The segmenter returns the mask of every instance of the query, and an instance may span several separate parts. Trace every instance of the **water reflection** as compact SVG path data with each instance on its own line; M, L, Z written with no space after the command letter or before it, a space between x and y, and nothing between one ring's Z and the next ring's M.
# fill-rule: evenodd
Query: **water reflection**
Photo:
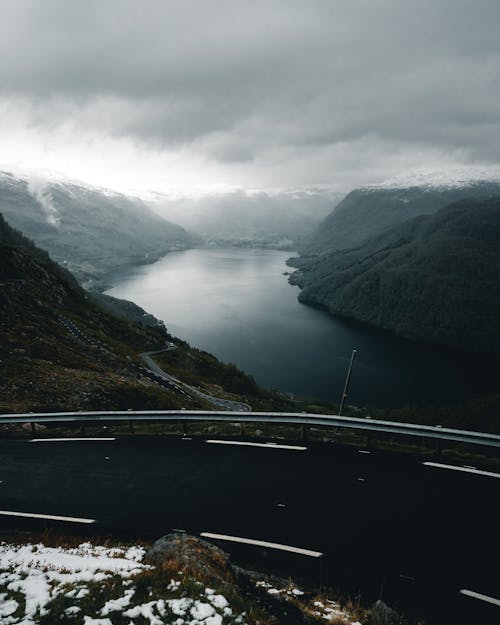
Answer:
M447 403L480 395L497 389L496 368L483 359L453 350L428 346L394 338L389 334L335 318L297 302L298 287L290 286L285 275L287 251L230 249L198 249L170 254L153 265L140 267L120 279L108 293L117 297L132 300L165 322L172 333L226 361L235 363L266 386L302 395L339 400L352 348L358 349L351 386L350 401L355 404L396 405L411 403Z

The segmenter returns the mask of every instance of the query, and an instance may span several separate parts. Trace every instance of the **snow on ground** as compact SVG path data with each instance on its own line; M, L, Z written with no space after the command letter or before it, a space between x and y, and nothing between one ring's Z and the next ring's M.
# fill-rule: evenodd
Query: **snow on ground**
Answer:
M329 622L335 618L340 618L352 625L362 625L357 621L353 621L353 617L336 602L329 600L322 601L318 600L312 600L310 605L305 604L306 612L318 619L324 619ZM283 588L276 588L268 582L262 581L257 581L256 586L266 591L268 594L281 597L286 600L301 598L305 593L300 589L290 586Z
M199 583L195 583L196 591L193 596L192 582L187 592L183 587L183 579L171 580L165 587L161 597L152 597L146 602L136 595L135 578L142 573L154 570L141 562L145 552L141 547L119 548L108 548L84 543L75 548L47 547L42 544L15 545L0 543L0 625L36 625L41 617L59 619L62 615L67 623L73 621L85 625L113 625L116 618L121 624L124 615L132 625L136 622L144 623L144 619L152 625L195 623L201 625L243 624L245 616L234 613L225 597ZM118 596L98 597L101 590L106 590Z

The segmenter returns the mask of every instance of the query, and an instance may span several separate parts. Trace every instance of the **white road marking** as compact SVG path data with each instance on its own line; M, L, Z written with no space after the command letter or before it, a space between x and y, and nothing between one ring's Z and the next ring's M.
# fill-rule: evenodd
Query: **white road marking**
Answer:
M486 595L469 590L465 589L461 589L460 594L473 598L495 605L500 607L500 599L493 598Z
M323 553L316 551L290 546L281 544L258 540L225 535L218 534L207 532L202 532L200 536L213 539L224 540L230 542L234 542L264 547L290 552L317 558L321 557Z
M365 450L358 450L358 453L365 454L371 454L371 451Z
M95 519L72 517L61 516L55 515L47 515L34 513L30 513L11 511L4 511L0 510L0 515L5 516L23 517L30 518L53 520L70 522L77 523L88 524L92 524L96 522Z
M299 450L307 450L307 447L303 446L285 445L273 443L260 443L241 441L217 440L206 440L206 443L214 444L233 445L246 446L261 447L271 449L276 449Z
M32 439L28 442L36 443L43 442L70 442L91 441L114 441L117 439L113 437L105 437L97 438L87 437L85 438L52 438Z
M429 462L423 462L423 465L438 468L452 470L474 474L480 475L488 477L500 478L500 473L491 472L472 468L460 466L443 464L439 463Z

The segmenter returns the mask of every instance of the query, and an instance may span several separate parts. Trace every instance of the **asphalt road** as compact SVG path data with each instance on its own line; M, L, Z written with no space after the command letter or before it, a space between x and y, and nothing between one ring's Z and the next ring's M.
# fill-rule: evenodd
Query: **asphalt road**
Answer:
M437 624L496 623L500 616L500 608L460 594L460 588L500 599L499 566L499 478L425 466L416 459L378 452L369 453L330 446L308 447L305 451L214 444L199 440L131 437L108 441L44 442L0 441L0 510L96 519L95 525L0 516L0 529L38 529L48 526L79 533L110 533L129 538L156 538L176 528L195 534L209 532L269 541L323 552L325 557L318 559L254 547L220 543L236 560L287 575L363 593L367 600L385 599L389 603L415 607Z
M185 383L161 369L153 359L152 355L176 349L175 344L171 344L166 349L140 353L140 357L154 374L163 379L182 391L201 398L216 407L224 410L233 411L251 411L251 406L248 404L224 399L205 393L194 387Z

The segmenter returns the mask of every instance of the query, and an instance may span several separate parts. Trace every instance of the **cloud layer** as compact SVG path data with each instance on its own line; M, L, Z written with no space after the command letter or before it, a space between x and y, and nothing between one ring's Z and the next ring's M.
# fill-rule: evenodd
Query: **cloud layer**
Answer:
M500 47L497 27L500 17L498 0L424 0L418 4L407 0L314 0L198 1L130 0L71 2L64 0L4 0L0 28L0 129L3 139L0 160L49 165L103 183L161 187L234 186L261 188L323 185L344 188L390 176L411 167L446 167L458 163L500 163Z

